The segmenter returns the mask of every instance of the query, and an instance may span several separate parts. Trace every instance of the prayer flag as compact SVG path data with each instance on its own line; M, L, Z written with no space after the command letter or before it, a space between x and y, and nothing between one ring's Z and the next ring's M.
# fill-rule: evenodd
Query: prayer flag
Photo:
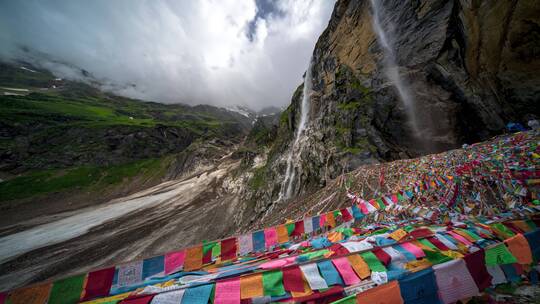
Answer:
M79 275L77 276L71 277L54 282L52 287L50 296L49 297L48 304L52 304L75 303L79 302L83 288L83 286L86 275Z
M150 258L144 260L143 262L142 275L143 280L144 280L153 276L160 275L162 276L164 272L164 256L158 256Z
M433 266L435 272L436 280L439 291L440 298L444 304L453 303L461 299L476 296L479 292L474 280L467 269L465 261L461 259L457 259Z
M425 269L412 274L407 275L399 280L400 291L403 299L407 304L439 304L440 302L437 292L438 288L435 281L435 276L432 269Z
M337 285L343 285L343 282L339 274L335 268L330 260L326 260L324 261L318 262L317 264L322 275L328 286Z
M360 279L355 273L349 262L349 260L345 257L342 257L338 258L332 259L332 262L337 269L343 279L344 283L347 285L352 285L360 283Z
M499 243L493 247L486 249L485 256L486 266L490 266L515 263L517 262L516 258L512 255L504 243Z
M289 237L287 229L285 225L280 225L276 227L278 241L280 244L285 243L289 241Z
M109 295L110 289L111 288L115 271L115 267L108 268L91 272L88 274L82 297L82 300L89 300L94 298L101 297Z
M465 256L464 260L469 271L480 291L484 290L491 285L492 278L486 268L485 261L485 253L483 249L479 249L481 250L476 251Z
M252 252L253 250L253 242L252 235L250 234L244 234L246 235L241 235L239 238L239 248L240 256L244 256Z
M377 257L373 253L368 251L368 252L361 253L360 255L372 271L379 272L386 272L386 268L384 266Z
M197 304L207 304L210 298L210 296L213 290L214 284L204 284L206 285L201 285L189 288L185 292L182 298L182 303Z
M182 289L178 290L165 292L155 295L151 302L151 304L178 304L182 303L182 299L185 292L185 289Z
M402 304L403 302L398 282L393 280L392 282L372 288L364 292L357 294L356 297L357 304L384 304L388 303L397 304Z
M313 264L309 264L301 265L300 268L309 285L312 290L317 290L329 288L326 282L322 277L320 274L316 263L311 263Z
M197 246L186 249L186 257L184 263L184 271L191 271L199 269L202 267L203 249L202 245Z
M261 252L265 250L265 238L264 231L257 231L253 233L253 243L254 251L257 252Z
M264 295L271 296L283 296L286 292L283 285L283 275L282 271L270 271L268 272L264 272L262 276L263 287L264 291Z
M530 248L526 238L522 234L518 234L504 241L508 247L508 248L519 264L531 264L533 261L531 252L531 248Z
M216 284L214 304L240 304L241 294L240 285L240 281L238 278L218 281Z
M358 276L362 279L364 279L370 276L370 271L369 267L365 261L358 255L351 255L347 257L347 258L351 264L352 267L355 271Z
M303 277L302 272L298 266L292 266L294 267L290 267L283 269L283 284L286 291L295 292L305 292L303 280L304 281Z
M264 292L262 278L262 274L258 274L250 275L240 278L241 299L246 299L260 297L264 295L263 290Z
M221 257L222 261L235 259L237 256L237 238L233 237L233 238L226 239L221 241Z
M170 274L179 270L183 267L184 262L186 255L186 251L184 250L180 250L182 251L171 252L166 254L165 257L165 268L164 270L166 275Z
M8 298L7 303L12 304L42 304L47 303L51 288L51 283L44 284L28 287L16 290L11 292Z

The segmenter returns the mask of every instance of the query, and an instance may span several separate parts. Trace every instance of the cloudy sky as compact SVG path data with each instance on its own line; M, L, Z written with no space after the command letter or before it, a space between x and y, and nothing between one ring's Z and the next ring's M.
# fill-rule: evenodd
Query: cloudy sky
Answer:
M68 66L74 66L87 70L110 90L127 96L164 102L202 103L218 105L244 104L256 109L271 105L280 106L288 104L294 90L301 82L316 40L326 27L334 4L334 0L184 0L166 1L94 0L90 1L52 0L0 1L0 56L4 59L24 59L48 68L60 76L68 78L78 77Z

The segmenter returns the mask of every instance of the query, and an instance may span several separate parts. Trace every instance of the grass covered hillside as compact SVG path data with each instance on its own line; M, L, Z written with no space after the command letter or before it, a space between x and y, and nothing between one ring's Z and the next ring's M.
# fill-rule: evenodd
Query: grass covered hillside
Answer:
M44 196L103 189L111 185L117 185L132 179L141 182L158 179L165 174L167 167L176 155L194 143L216 140L231 144L238 143L248 132L252 122L240 114L210 106L169 105L136 100L105 93L87 84L62 80L45 71L30 66L1 63L0 68L0 179L0 202L19 200L33 201Z

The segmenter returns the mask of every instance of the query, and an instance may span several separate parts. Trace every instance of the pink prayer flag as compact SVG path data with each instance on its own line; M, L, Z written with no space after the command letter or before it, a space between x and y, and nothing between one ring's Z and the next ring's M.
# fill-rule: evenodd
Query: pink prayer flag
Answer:
M172 252L165 254L165 274L167 275L174 272L178 270L183 266L186 254L185 250L181 250L183 251Z
M326 222L326 214L322 214L321 216L320 214L319 221L319 225L320 227L324 227Z
M361 202L359 205L360 208L363 214L369 214L369 211L366 206L364 202Z
M265 247L268 248L269 248L277 244L278 244L278 242L277 231L275 227L271 227L264 230L265 242Z
M452 231L448 231L448 235L449 234L454 238L460 242L468 246L473 245L470 241L466 239L462 236Z
M340 257L342 258L337 258L332 260L332 262L335 266L343 279L346 285L353 285L357 284L361 282L360 278L356 275L355 271L352 268L350 264L348 259L345 257Z
M240 304L240 278L235 278L235 279L219 281L216 284L214 304Z
M404 243L399 245L409 252L413 254L416 258L420 258L425 257L425 253L422 250L422 249L415 245L411 243Z

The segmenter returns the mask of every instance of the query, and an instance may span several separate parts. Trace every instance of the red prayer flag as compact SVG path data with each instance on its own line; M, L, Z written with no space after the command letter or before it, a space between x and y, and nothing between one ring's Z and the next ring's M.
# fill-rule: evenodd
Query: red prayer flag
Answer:
M154 296L155 295L146 295L141 297L127 298L120 302L122 304L146 304L150 303Z
M115 267L108 268L88 273L86 285L83 292L83 296L81 300L89 300L94 298L101 297L109 295L110 290L114 276L115 271Z
M301 221L295 222L295 227L291 235L292 236L302 236L300 235L304 234L304 222L302 219Z
M342 209L339 211L341 212L343 221L346 222L350 221L354 218L352 216L346 208Z
M235 238L228 238L230 239L222 240L221 243L221 256L222 260L231 260L236 258L237 254L237 239Z
M387 267L391 260L391 256L385 252L385 251L380 248L378 248L372 251L375 256Z
M304 281L302 273L299 267L297 266L293 266L295 267L291 267L283 269L283 284L286 291L302 292L306 291L304 289Z

